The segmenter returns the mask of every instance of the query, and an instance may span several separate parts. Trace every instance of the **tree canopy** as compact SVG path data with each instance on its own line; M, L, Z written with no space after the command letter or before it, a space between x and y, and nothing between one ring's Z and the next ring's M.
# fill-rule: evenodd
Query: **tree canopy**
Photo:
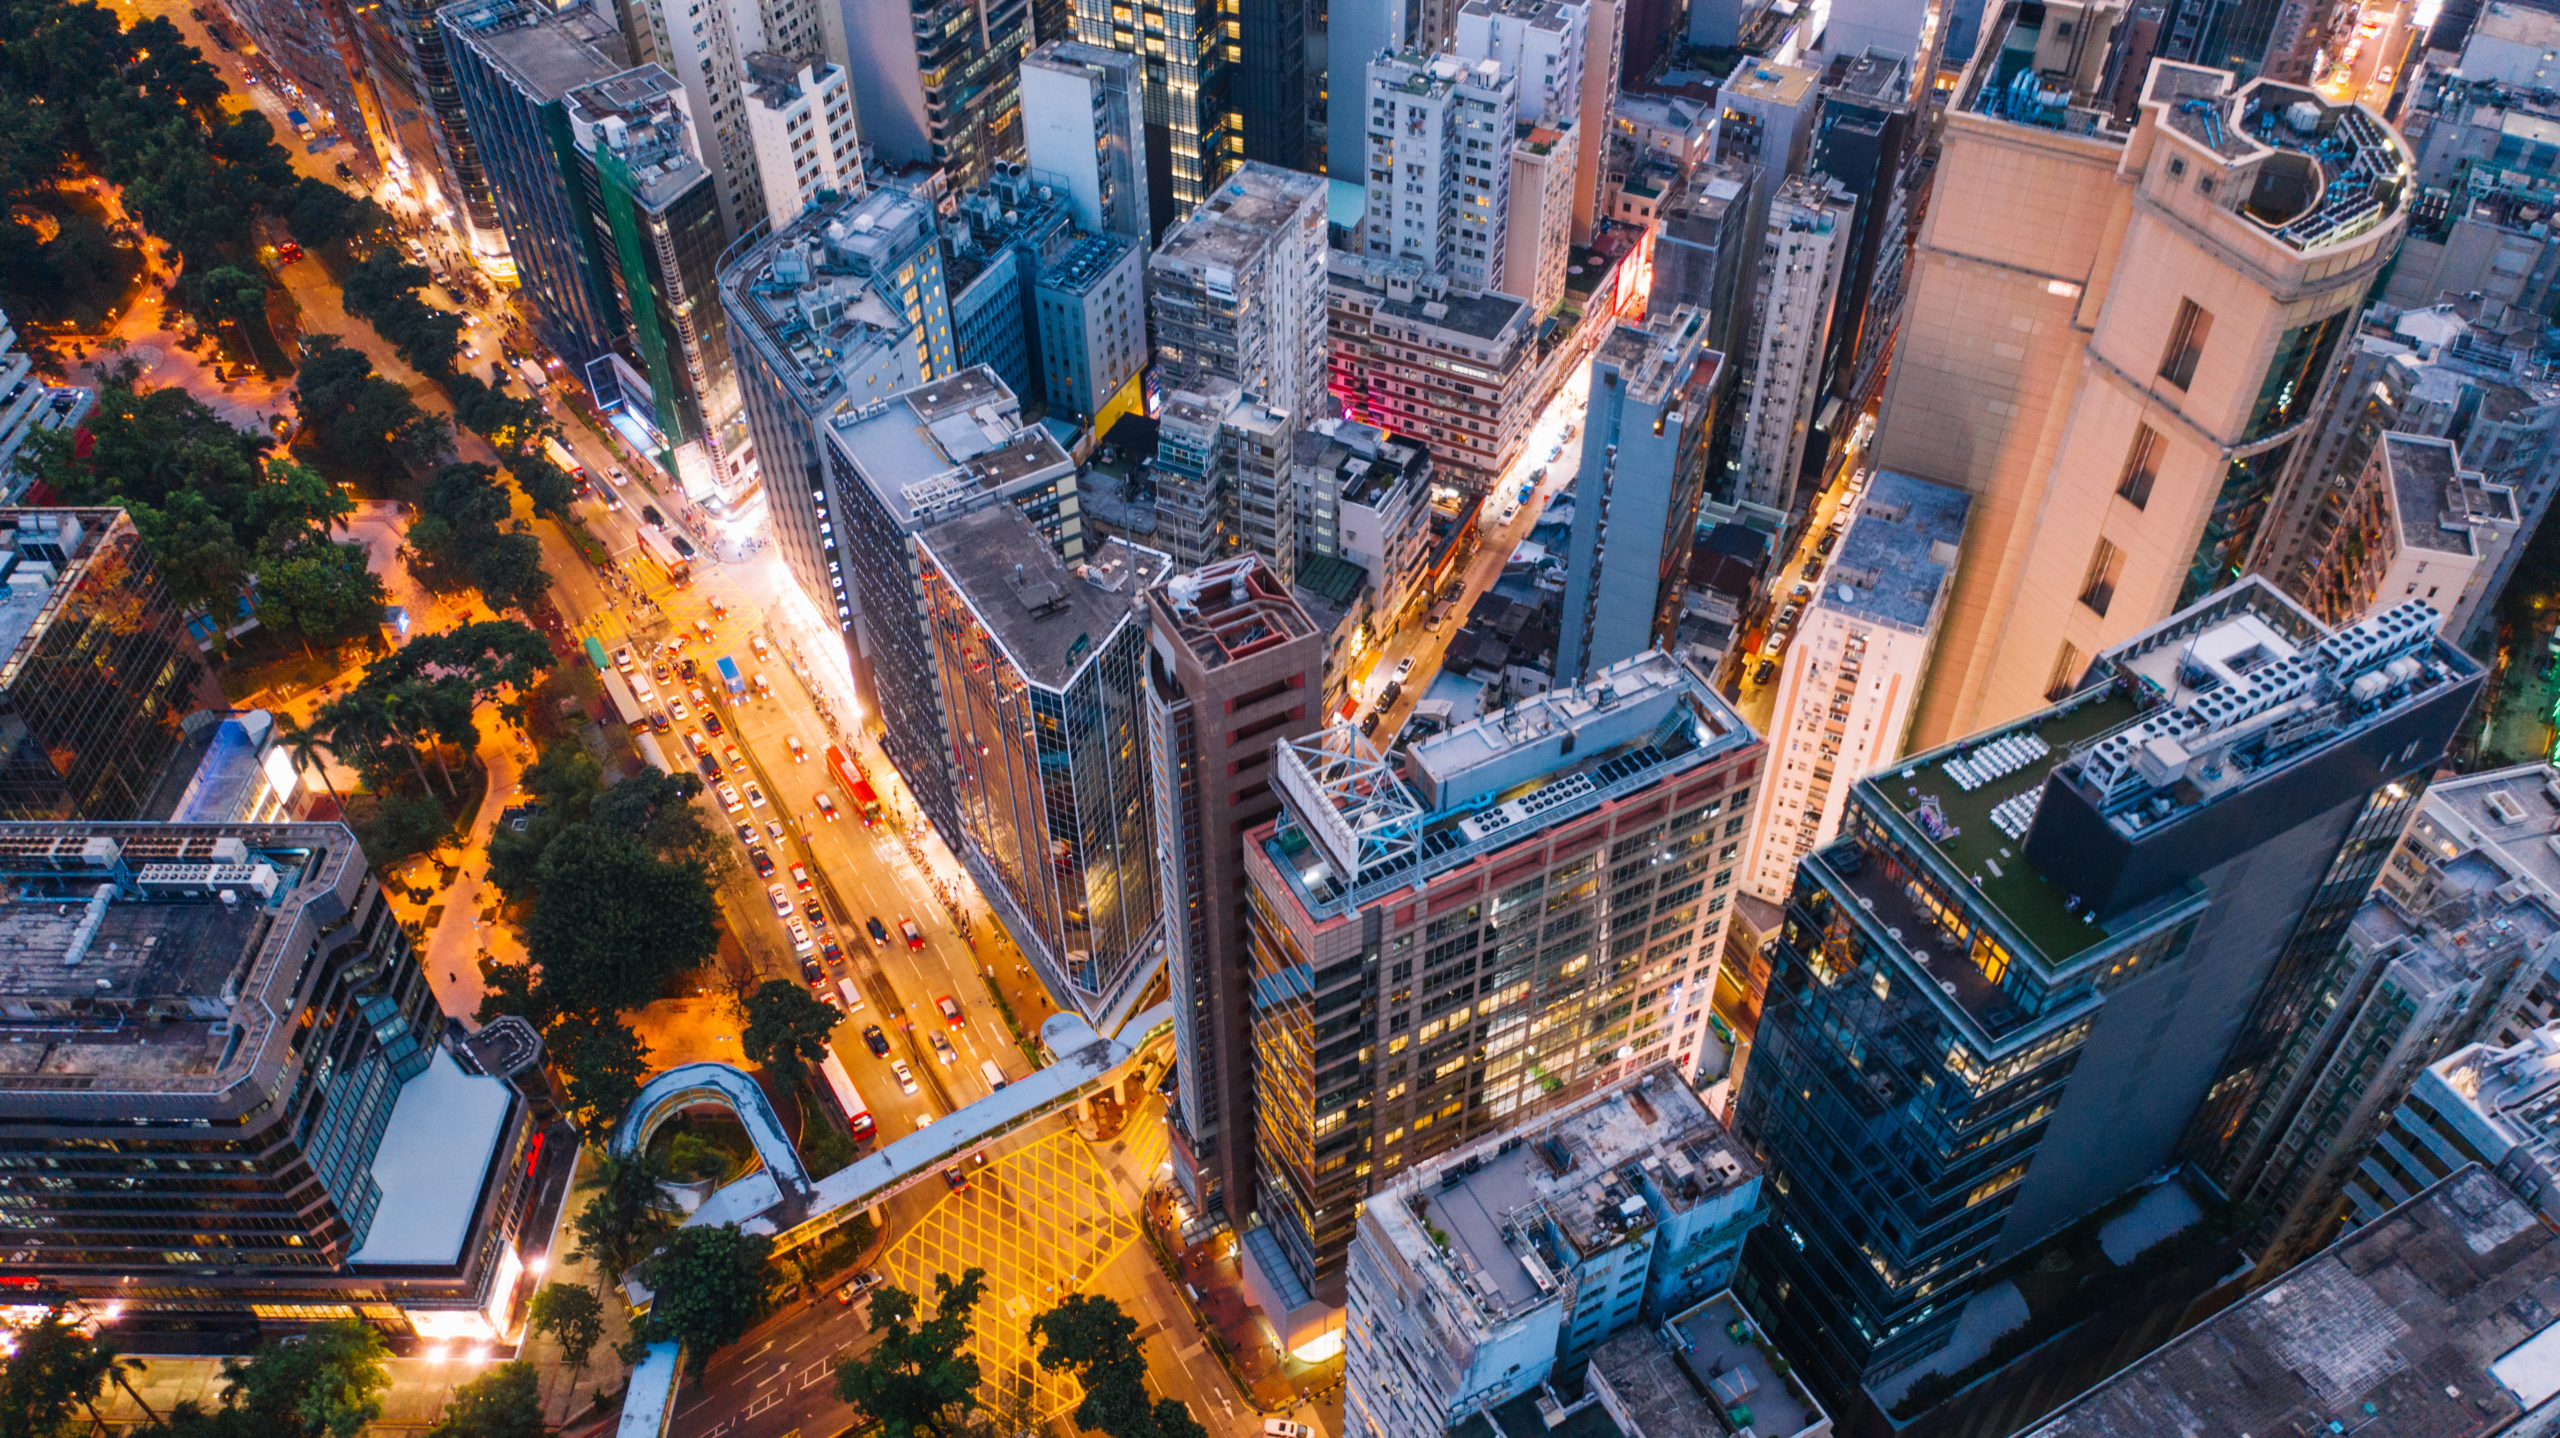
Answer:
M609 1137L650 1073L647 1044L613 1015L583 1012L561 1016L546 1033L546 1044L564 1080L566 1109L589 1143L600 1143Z
M426 468L450 451L451 432L448 422L423 410L404 386L378 375L364 352L343 345L335 335L308 336L305 357L296 375L295 394L303 426L330 456L350 466L385 473Z
M578 1260L593 1263L607 1275L617 1277L654 1251L677 1226L677 1209L662 1187L671 1176L663 1162L644 1152L626 1156L609 1154L599 1159L580 1186L595 1192L572 1223L580 1244Z
M467 584L478 589L492 609L529 611L551 586L537 537L511 520L512 497L493 466L474 463L449 463L438 469L428 482L407 542L421 560L425 578L445 588Z
M641 1336L651 1341L674 1341L684 1346L688 1373L698 1379L714 1351L740 1338L764 1310L769 1282L768 1259L772 1242L764 1236L746 1233L733 1224L680 1228L651 1261L647 1279L654 1294Z
M303 1332L294 1343L264 1342L250 1357L224 1360L223 1406L246 1413L255 1432L281 1438L356 1438L382 1412L382 1396L390 1384L385 1362L389 1353L380 1334L368 1324L351 1319L323 1323Z
M501 1364L455 1388L430 1438L541 1438L548 1431L539 1394L540 1372L532 1363L520 1359Z
M16 1345L0 1364L0 1438L64 1438L78 1427L75 1414L95 1412L95 1403L116 1371L117 1357L114 1348L86 1333L54 1311L16 1333Z
M582 1285L555 1281L538 1290L529 1304L528 1326L533 1332L549 1334L561 1347L562 1356L573 1372L583 1368L603 1333L603 1307L596 1291Z
M985 1290L985 1270L972 1267L954 1282L948 1274L936 1274L933 1314L919 1321L920 1307L914 1296L889 1284L873 1289L866 1313L881 1341L866 1354L841 1360L835 1370L836 1392L882 1426L887 1438L952 1438L968 1429L981 1373L978 1358L960 1351L969 1342L971 1317Z
M1057 1306L1033 1317L1030 1334L1040 1343L1035 1359L1045 1371L1073 1373L1086 1392L1074 1415L1077 1424L1113 1438L1207 1438L1205 1430L1177 1399L1152 1399L1145 1388L1145 1362L1136 1336L1137 1324L1109 1297L1072 1293Z
M787 1085L796 1087L806 1077L810 1066L826 1058L828 1037L842 1017L834 1008L813 997L803 986L786 980L769 980L750 994L745 1003L745 1022L740 1034L740 1045L745 1058L766 1068Z

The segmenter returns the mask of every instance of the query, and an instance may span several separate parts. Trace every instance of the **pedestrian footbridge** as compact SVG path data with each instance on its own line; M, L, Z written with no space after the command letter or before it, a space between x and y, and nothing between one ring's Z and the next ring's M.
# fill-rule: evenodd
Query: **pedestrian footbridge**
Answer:
M1057 1114L1071 1114L1082 1126L1093 1101L1106 1096L1130 1108L1172 1064L1172 1008L1168 1003L1138 1014L1114 1038L1103 1038L1076 1014L1055 1014L1041 1027L1042 1048L1054 1058L1047 1066L822 1178L813 1179L775 1110L751 1075L734 1065L714 1061L681 1065L652 1077L629 1106L609 1145L616 1155L638 1154L670 1117L707 1103L726 1108L736 1116L763 1160L759 1170L716 1191L684 1223L689 1226L729 1223L772 1237L776 1256L822 1240L917 1183L938 1182L938 1173L1010 1135ZM670 1417L678 1370L674 1344L659 1344L632 1375L616 1438L661 1438ZM651 1295L627 1275L624 1289L636 1306L645 1307Z

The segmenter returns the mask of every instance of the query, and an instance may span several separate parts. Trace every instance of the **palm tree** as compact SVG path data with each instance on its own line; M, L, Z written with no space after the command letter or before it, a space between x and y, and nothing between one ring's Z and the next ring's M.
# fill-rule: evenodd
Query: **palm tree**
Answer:
M315 728L298 723L288 716L279 716L277 728L277 738L294 762L297 774L310 770L317 770L327 792L340 812L344 814L344 804L320 757L322 751L330 749L327 738Z

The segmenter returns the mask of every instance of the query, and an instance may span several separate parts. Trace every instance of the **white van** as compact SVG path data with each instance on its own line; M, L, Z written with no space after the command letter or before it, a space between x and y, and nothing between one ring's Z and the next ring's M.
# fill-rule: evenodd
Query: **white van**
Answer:
M860 1012L864 1007L864 1000L852 977L840 977L836 983L845 1000L847 1013Z
M1007 1081L1000 1067L991 1059L981 1060L980 1068L982 1075L994 1091L1000 1091L1006 1087Z

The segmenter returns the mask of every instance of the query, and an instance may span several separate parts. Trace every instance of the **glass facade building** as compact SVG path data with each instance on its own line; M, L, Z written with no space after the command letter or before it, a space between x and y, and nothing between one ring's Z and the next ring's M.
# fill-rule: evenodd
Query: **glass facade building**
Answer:
M154 569L134 525L121 509L0 509L0 700L0 819L141 819L185 739L183 721L197 711L230 708Z
M1072 572L1020 510L990 505L918 535L920 585L937 686L942 698L961 851L1024 952L1042 965L1053 989L1108 1032L1146 987L1162 956L1161 911L1143 708L1148 646L1143 594L1168 567L1163 555L1114 541Z
M1798 865L1737 1110L1737 1128L1770 1165L1773 1218L1749 1254L1756 1291L1822 1386L1843 1394L1893 1375L1944 1345L1983 1273L2180 1161L2213 1169L2229 1122L2249 1100L2480 684L2480 668L2443 641L2423 603L2334 632L2255 578L2209 597L2109 652L2070 696L2026 718L1900 763L1857 783L1839 840Z

